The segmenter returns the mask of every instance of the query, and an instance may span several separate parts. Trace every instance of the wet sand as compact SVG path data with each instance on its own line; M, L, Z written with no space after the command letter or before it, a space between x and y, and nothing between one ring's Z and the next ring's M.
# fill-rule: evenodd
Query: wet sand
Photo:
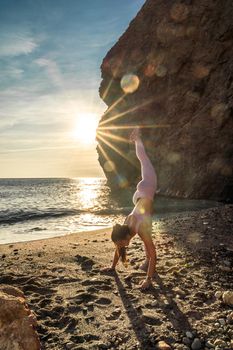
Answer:
M102 230L75 234L51 239L20 243L9 244L0 246L0 283L13 285L20 288L25 293L30 307L36 315L38 322L38 328L42 349L128 349L155 349L159 341L165 341L173 349L188 350L194 342L194 338L198 338L201 349L210 348L214 343L216 349L232 349L233 328L231 320L232 308L214 296L217 291L232 290L233 284L232 272L233 262L233 205L227 205L222 207L184 214L171 218L161 220L153 225L153 237L156 244L158 257L157 272L153 281L153 287L146 291L138 290L138 285L146 274L137 268L144 259L143 245L139 237L134 237L128 249L129 265L127 269L119 264L116 273L104 273L100 270L111 263L114 248L110 238L110 230Z

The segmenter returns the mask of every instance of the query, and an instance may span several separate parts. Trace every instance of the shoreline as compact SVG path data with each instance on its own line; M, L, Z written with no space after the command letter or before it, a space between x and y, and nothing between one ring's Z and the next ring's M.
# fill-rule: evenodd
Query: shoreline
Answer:
M179 216L161 219L153 224L153 238L156 244L158 256L157 273L153 281L153 289L143 292L136 288L145 275L137 268L144 259L144 251L140 237L133 238L128 249L129 267L125 269L122 264L118 265L116 274L106 274L101 271L102 267L109 265L113 256L114 246L110 239L110 228L74 233L62 236L23 242L0 245L0 283L12 285L21 289L25 295L30 308L36 315L42 350L73 349L73 350L94 349L154 349L158 341L165 341L172 349L189 350L195 337L199 339L203 349L207 342L213 344L217 341L224 342L224 349L230 349L233 332L232 324L227 322L233 309L214 296L217 291L232 290L233 246L233 205L227 205L216 208L204 209ZM193 338L187 338L186 331L192 332ZM224 327L218 322L224 320Z
M113 226L108 224L109 225L95 225L91 226L91 225L86 226L82 225L77 231L66 232L62 233L61 231L58 235L54 235L51 230L50 233L44 231L44 228L37 230L42 232L42 238L38 237L33 239L33 234L28 232L24 234L20 233L17 235L22 238L18 241L17 240L2 242L0 238L0 246L7 244L11 244L35 241L43 239L47 239L66 236L72 234L77 234L85 232L97 231L103 229L109 229ZM173 211L171 209L167 213L160 210L156 213L156 209L153 215L153 224L161 220L171 219L175 217L184 217L190 215L195 212L199 212L203 210L210 209L219 208L223 206L228 204L219 203L219 204L208 208L202 207L204 208L187 208L187 210L182 209L178 210L177 209ZM11 228L10 224L9 227L3 226L5 231ZM23 236L32 236L22 240ZM125 213L121 213L122 217L128 214ZM116 213L115 218L120 214ZM115 220L113 217L113 223ZM40 228L38 226L36 229ZM1 233L1 228L0 231Z
M105 229L102 225L102 228L97 228L94 225L92 226L96 228L85 230L82 230L74 232L61 234L56 236L47 237L41 238L37 238L28 240L18 241L14 241L5 243L1 243L0 241L0 249L2 246L6 246L10 244L18 244L23 243L21 244L28 243L37 241L41 241L53 239L64 237L72 235L87 234L90 232L96 232L104 230L110 230L111 228L110 226L106 226L106 228Z

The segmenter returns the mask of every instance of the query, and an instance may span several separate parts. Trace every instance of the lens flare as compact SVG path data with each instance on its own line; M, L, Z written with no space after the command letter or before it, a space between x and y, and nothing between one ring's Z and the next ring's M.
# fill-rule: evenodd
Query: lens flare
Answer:
M158 77L162 77L166 76L167 72L167 68L163 65L158 65L158 67L156 69L156 74Z
M126 93L131 93L135 92L138 88L140 83L140 81L137 75L133 74L127 74L123 76L120 83L121 85L122 90Z
M113 172L115 169L115 165L113 161L107 160L104 165L104 167L105 171L109 172Z
M123 176L118 175L118 179L117 177L119 187L122 188L126 188L128 187L128 183L127 179Z

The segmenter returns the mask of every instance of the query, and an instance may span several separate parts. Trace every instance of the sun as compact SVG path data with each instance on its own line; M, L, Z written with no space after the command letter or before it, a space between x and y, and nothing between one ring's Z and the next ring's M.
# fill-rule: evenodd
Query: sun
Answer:
M86 145L90 145L95 143L96 134L96 130L98 125L98 118L97 114L93 113L86 113L86 112L78 115L74 130L72 134L73 137L82 144Z

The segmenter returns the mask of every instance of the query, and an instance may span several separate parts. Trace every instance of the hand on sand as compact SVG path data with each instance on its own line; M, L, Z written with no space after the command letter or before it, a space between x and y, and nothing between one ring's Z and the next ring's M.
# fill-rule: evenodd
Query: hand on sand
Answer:
M146 290L152 286L152 284L151 280L146 279L140 284L139 288L142 290Z
M139 128L138 126L134 128L130 136L130 140L131 142L135 142L137 140L141 138L140 126Z

